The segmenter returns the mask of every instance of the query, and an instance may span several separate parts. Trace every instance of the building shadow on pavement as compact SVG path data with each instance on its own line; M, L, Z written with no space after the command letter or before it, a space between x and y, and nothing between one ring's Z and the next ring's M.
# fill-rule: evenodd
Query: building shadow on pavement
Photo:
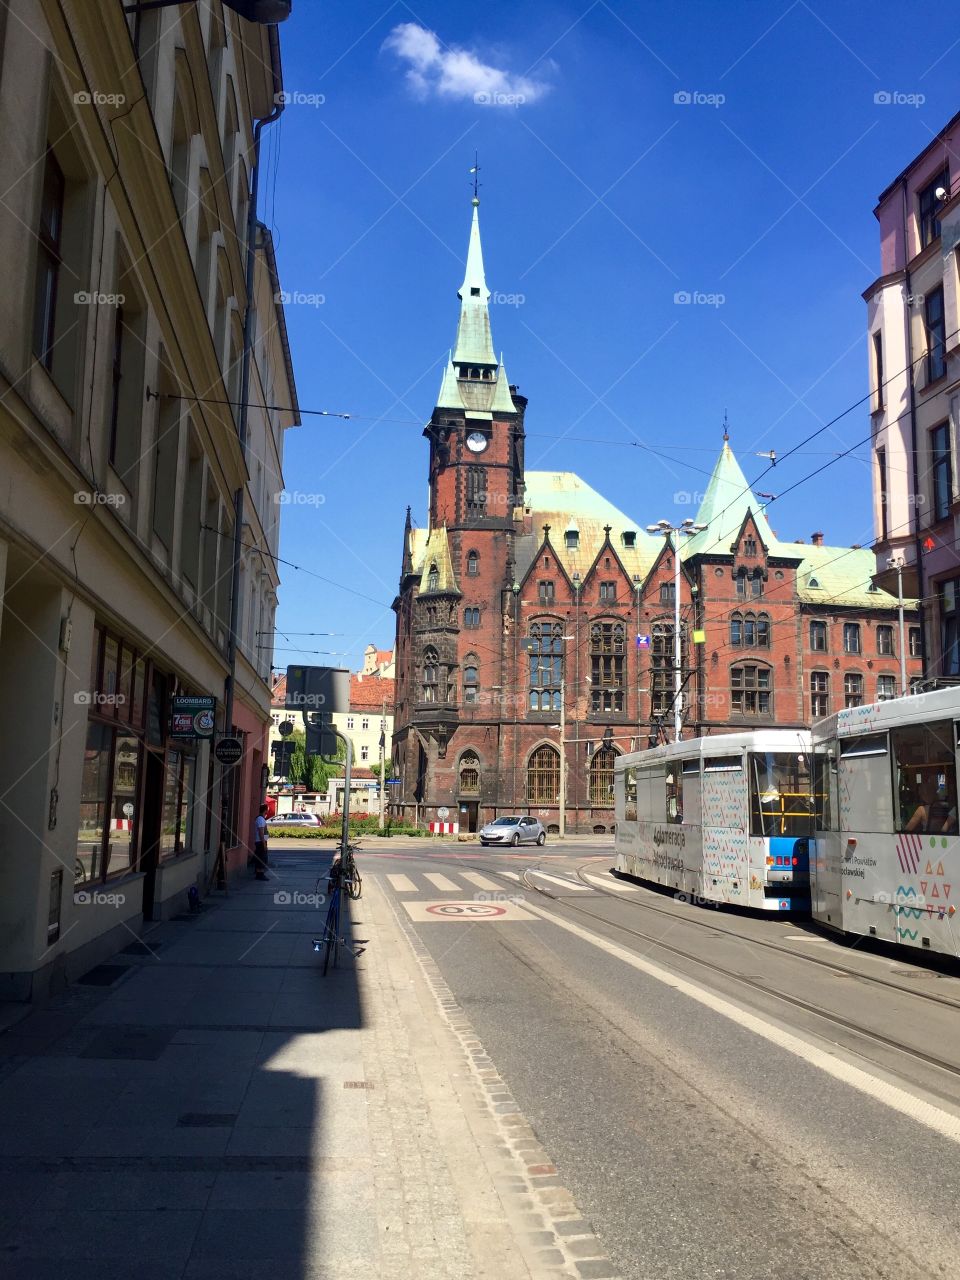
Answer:
M243 879L196 914L170 920L0 1035L0 1270L8 1280L112 1280L222 1277L301 1280L375 1273L378 1244L373 1199L358 964L348 949L325 978L311 941L321 930L326 907L312 904L318 868L306 869L278 854L266 884ZM365 937L362 902L343 905L342 932L349 943Z

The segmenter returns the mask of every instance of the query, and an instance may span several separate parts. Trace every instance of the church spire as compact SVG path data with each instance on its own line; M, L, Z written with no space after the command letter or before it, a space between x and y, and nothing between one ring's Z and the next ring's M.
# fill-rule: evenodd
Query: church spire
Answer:
M488 310L490 295L485 280L478 214L479 197L475 194L472 200L473 212L464 280L458 292L461 304L456 344L453 355L453 365L497 366L497 362L493 349Z

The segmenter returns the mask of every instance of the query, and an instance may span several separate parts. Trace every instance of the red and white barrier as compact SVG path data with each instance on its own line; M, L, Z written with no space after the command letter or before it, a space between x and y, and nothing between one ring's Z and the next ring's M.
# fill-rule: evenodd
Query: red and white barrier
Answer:
M456 822L443 822L435 821L428 824L430 832L434 834L458 834L458 828L459 824Z
M110 829L114 831L132 831L134 823L132 819L120 818L112 818L110 824Z

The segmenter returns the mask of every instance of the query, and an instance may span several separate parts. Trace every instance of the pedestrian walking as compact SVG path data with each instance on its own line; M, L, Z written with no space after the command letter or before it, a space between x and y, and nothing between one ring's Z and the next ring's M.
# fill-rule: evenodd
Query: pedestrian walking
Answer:
M259 809L258 815L254 823L254 854L255 878L259 880L267 880L266 872L268 855L266 815L269 807L263 803Z

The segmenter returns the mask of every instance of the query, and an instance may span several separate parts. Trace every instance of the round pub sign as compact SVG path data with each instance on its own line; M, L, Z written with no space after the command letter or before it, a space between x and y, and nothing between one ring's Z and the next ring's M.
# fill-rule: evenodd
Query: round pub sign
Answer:
M229 766L237 763L242 757L242 743L239 737L223 737L215 744L214 753L217 760L221 765Z

